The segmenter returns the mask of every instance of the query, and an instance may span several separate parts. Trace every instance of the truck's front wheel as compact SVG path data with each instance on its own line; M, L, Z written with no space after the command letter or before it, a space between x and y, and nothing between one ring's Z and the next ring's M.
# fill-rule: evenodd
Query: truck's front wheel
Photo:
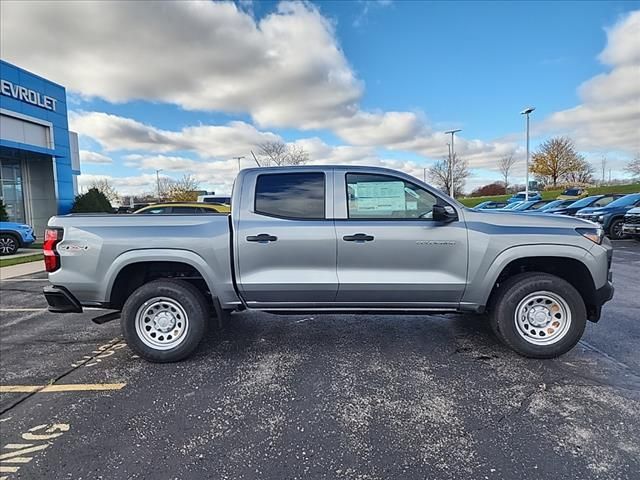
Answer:
M492 314L492 325L497 331L499 339L521 355L533 358L554 358L571 350L580 339L586 326L586 309L580 293L564 279L546 273L523 273L507 280L497 293Z
M175 362L188 357L197 347L203 336L207 319L208 308L202 293L188 282L170 279L163 279L150 282L140 287L127 299L122 310L121 320L122 332L130 348L143 358L152 362Z

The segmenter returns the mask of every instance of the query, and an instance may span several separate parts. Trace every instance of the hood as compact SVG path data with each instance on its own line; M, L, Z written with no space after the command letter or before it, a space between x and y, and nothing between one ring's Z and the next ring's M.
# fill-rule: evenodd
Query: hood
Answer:
M511 227L542 228L565 228L594 227L593 223L589 221L567 216L557 215L550 215L546 212L538 213L513 212L506 211L498 212L490 210L465 210L465 220L468 222L482 222L499 226Z
M578 214L581 215L591 215L604 214L608 212L607 208L605 207L587 207L580 210L579 210Z

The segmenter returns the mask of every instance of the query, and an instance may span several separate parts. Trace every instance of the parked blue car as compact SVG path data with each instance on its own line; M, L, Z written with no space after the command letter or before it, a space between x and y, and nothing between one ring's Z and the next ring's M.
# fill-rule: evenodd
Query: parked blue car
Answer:
M624 196L602 207L583 208L577 212L576 217L582 219L589 220L601 224L605 232L612 239L618 240L624 237L623 229L624 217L627 211L635 207L640 206L640 193L637 193Z
M501 201L485 201L473 207L476 210L490 210L497 209L505 207L508 203Z
M16 253L18 249L30 246L36 239L32 227L28 225L14 222L0 221L0 255L8 255Z
M506 201L509 203L520 202L525 201L526 192L518 192L511 197ZM528 199L529 201L536 200L540 200L543 198L542 197L539 192L535 191L529 191Z

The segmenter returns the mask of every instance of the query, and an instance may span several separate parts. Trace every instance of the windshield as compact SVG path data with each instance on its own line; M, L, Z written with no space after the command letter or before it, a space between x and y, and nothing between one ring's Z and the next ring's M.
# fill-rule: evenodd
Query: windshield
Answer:
M521 211L526 210L530 208L538 202L536 201L526 201L528 202L523 202L519 203L516 207L512 208L512 210L517 211Z
M578 195L580 194L580 190L575 188L571 189L568 189L563 192L563 195L569 195L573 196Z
M549 209L557 208L571 204L573 202L569 202L562 200L556 200L542 206L539 210L542 211L551 210Z
M508 205L502 208L505 210L511 210L518 206L522 204L524 202L515 202Z
M640 200L640 194L630 194L616 200L608 204L609 207L621 207L633 205L635 203Z
M570 206L575 207L586 207L590 205L596 200L602 197L600 196L590 196L577 201Z

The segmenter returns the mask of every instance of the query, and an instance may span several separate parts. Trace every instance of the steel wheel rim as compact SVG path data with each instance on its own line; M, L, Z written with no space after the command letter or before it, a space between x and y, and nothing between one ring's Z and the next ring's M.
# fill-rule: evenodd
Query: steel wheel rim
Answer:
M144 344L156 350L168 350L177 347L185 340L189 325L188 317L184 309L179 302L167 297L154 297L143 304L139 307L136 313L135 324L137 335Z
M0 253L4 254L8 254L12 252L15 248L15 242L16 241L11 238L7 237L3 238L0 238Z
M565 337L571 325L571 311L566 301L560 295L547 291L539 291L527 295L518 305L515 311L516 332L526 341L535 345L550 345L556 343Z

